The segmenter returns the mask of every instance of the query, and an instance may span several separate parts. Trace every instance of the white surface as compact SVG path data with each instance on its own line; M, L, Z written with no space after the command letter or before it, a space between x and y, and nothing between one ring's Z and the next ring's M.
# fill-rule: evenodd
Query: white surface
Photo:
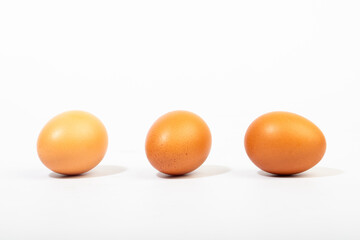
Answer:
M0 105L1 109L0 132L1 155L0 180L0 239L182 239L359 239L359 190L360 116L359 112L360 48L360 5L357 1L103 1L0 1ZM315 168L297 177L277 178L264 175L247 158L243 145L244 134L249 124L259 115L274 110L291 111L307 117L321 128L327 139L328 147L325 157ZM39 131L50 118L59 113L72 109L86 110L98 116L107 127L110 141L106 157L98 167L84 176L73 178L60 178L44 167L37 157L36 142ZM144 142L147 131L155 119L164 113L177 109L190 110L202 116L212 130L213 144L211 154L202 167L187 177L170 179L158 174L149 164L144 153Z

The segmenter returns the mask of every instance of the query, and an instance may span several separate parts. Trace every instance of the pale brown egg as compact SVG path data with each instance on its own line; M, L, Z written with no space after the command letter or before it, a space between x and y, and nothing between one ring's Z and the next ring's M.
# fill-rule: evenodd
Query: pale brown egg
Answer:
M40 133L37 144L37 149L39 157L43 164L54 172L66 175L76 175L84 173L90 170L100 163L106 153L108 142L107 132L101 121L93 115L89 113L81 111L69 111L56 116L46 124Z

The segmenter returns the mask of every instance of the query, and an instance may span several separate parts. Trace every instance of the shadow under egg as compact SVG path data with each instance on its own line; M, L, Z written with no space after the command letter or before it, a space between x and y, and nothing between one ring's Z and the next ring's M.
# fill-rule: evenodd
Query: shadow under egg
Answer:
M343 171L338 169L325 167L315 167L313 168L308 170L304 172L290 175L284 175L274 174L262 171L258 171L258 174L262 176L276 178L310 178L325 177L329 177L339 175L343 173Z
M160 178L169 179L190 179L208 177L214 176L230 172L231 169L227 167L218 165L205 165L200 167L192 172L182 175L168 175L160 172L156 175Z
M60 179L77 179L92 178L108 176L118 174L123 172L126 171L126 168L121 166L111 165L101 165L103 166L98 166L91 170L85 173L77 175L64 175L52 172L48 174L50 177Z

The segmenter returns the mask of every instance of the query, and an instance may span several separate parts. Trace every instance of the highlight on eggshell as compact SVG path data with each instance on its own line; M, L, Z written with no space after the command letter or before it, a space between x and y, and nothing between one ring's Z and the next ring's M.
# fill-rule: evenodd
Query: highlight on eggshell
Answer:
M37 143L37 150L39 158L46 167L57 173L67 175L76 175L84 173L92 169L100 163L106 152L108 144L108 136L105 127L99 119L92 114L82 111L69 111L58 115L53 118L44 126L39 135Z
M313 123L307 119L297 114L286 112L270 112L259 117L251 123L246 132L244 143L247 154L253 163L262 170L271 173L281 175L289 175L303 172L315 166L321 160L325 153L326 147L326 140L321 130Z
M210 152L212 139L210 130L204 120L194 113L186 111L174 111L166 114L157 119L148 132L145 145L146 154L149 161L154 168L163 173L170 175L183 175L193 171L202 165L207 158Z

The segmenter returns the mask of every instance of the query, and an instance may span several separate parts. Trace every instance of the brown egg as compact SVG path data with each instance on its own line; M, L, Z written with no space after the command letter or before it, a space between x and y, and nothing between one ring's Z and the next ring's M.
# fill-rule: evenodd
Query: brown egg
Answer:
M326 149L326 143L324 135L318 127L310 121L303 117L289 112L271 112L261 116L251 123L245 135L245 148L248 155L254 164L264 171L275 174L285 175L296 174L308 170L317 164L322 158Z
M43 164L54 172L66 175L77 175L88 171L98 165L105 155L108 143L108 138L106 130L104 126L98 118L89 113L81 111L69 111L56 116L47 123L42 130L38 138L37 149L39 157Z
M161 116L152 126L149 131L146 140L146 155L151 164L160 172L171 175L182 175L190 172L198 168L206 159L210 151L211 145L211 134L207 125L200 117L193 113L186 111L174 111Z

